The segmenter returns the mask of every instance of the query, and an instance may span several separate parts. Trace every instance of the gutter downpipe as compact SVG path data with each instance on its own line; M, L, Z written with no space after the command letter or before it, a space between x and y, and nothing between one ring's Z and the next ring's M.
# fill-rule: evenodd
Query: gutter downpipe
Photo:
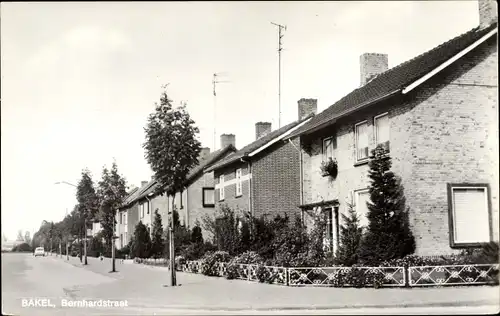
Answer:
M250 160L246 161L245 160L246 156L239 159L242 162L247 162L248 166L249 182L249 210L250 220L254 219L253 218L254 213L253 206L253 198L252 200L253 190L252 171L252 165ZM250 229L250 233L252 234L252 225L249 225Z
M288 139L289 143L299 152L299 169L300 167L299 176L300 177L299 184L299 188L300 192L299 197L299 205L303 205L303 153L301 149L301 140L299 135L299 148L296 147L291 140L292 139ZM301 220L303 223L304 216L304 212L302 208L300 208Z

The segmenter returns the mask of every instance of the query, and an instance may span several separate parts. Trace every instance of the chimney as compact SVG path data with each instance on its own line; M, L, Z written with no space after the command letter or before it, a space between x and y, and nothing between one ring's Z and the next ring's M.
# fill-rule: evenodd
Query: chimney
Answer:
M364 85L376 76L388 70L388 54L369 53L365 53L360 56L360 86Z
M301 120L311 114L316 114L317 110L317 99L311 99L301 98L298 102L298 119Z
M147 186L148 181L141 181L141 188L145 186L146 184Z
M233 134L222 134L220 137L220 141L221 149L224 148L229 145L233 145L235 148L235 135Z
M203 159L210 154L210 148L208 147L205 147L201 148L201 150L199 154L199 160L202 160Z
M255 125L256 136L256 140L262 137L271 132L272 128L270 127L272 126L270 122L257 122Z
M481 29L483 29L498 21L497 8L497 2L494 0L478 0L479 16L479 25Z

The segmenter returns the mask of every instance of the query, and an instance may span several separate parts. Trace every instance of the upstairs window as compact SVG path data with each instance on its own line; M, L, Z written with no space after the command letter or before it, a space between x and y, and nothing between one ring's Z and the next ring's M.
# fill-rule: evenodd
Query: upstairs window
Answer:
M362 122L355 125L355 139L356 159L357 161L361 161L367 159L369 154L368 151L368 125L366 121Z
M240 168L236 170L236 196L241 196L242 194L242 179L241 181L242 169Z
M390 148L389 144L390 138L390 129L389 114L385 113L374 118L375 136L375 143L378 145L383 145L386 151L389 152Z
M220 175L219 178L219 200L223 201L225 197L224 180L224 175Z
M466 247L477 246L484 243L488 243L491 239L491 230L492 226L489 202L489 192L487 184L448 184L449 208L450 240L451 247Z
M324 162L328 161L328 158L333 158L334 156L334 137L329 137L324 139L323 140L323 160Z

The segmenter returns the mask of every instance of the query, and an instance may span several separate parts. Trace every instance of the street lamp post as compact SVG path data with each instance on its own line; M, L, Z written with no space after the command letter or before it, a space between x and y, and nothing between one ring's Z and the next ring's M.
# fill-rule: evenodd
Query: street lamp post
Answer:
M87 257L87 231L86 218L84 215L84 257L85 255L84 265L86 265L88 264ZM72 186L76 188L77 188L77 186L71 183L65 181L62 181L54 183L57 184L64 184Z

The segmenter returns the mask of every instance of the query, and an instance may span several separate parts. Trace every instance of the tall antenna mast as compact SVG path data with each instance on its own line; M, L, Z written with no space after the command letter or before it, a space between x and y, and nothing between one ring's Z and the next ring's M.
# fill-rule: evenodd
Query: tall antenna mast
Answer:
M272 24L278 27L278 55L279 59L278 80L278 88L279 114L278 121L279 127L277 128L281 128L281 64L282 38L284 36L281 31L285 30L286 32L286 26L271 22L271 24Z
M213 122L213 151L217 150L216 149L216 112L217 108L216 103L216 84L219 83L225 83L230 81L226 81L218 80L218 77L225 74L226 73L214 73L212 82L213 86L213 90L214 106L213 111L214 115Z

